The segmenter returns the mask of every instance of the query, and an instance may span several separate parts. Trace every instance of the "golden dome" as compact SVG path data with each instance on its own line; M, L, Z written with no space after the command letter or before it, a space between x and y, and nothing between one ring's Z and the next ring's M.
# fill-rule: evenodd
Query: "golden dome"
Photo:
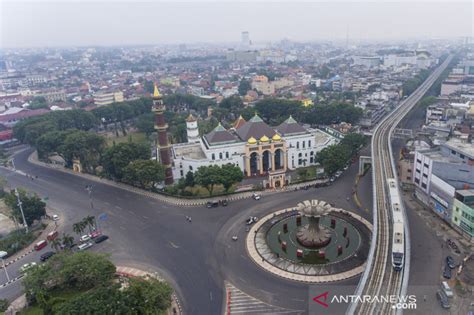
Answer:
M281 140L281 136L279 134L275 134L272 138L273 141L280 141Z
M250 137L248 140L248 144L256 144L257 142L257 141L254 137Z
M263 135L260 139L261 142L269 142L269 138L265 135Z

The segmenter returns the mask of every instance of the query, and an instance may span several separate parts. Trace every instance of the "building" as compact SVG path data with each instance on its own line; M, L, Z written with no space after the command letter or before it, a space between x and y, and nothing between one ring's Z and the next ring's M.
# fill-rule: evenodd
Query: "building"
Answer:
M111 104L115 102L122 102L124 101L123 92L121 91L113 91L115 92L109 91L98 91L94 96L94 103L98 106L102 106Z
M458 140L450 140L435 149L421 150L415 152L413 171L413 183L415 187L415 197L425 204L432 207L438 215L442 216L446 221L451 222L451 214L454 195L456 190L468 189L474 186L474 147L472 144L459 142Z
M240 168L246 177L259 176L269 176L271 187L286 185L285 171L316 164L316 156L319 151L328 146L339 142L336 138L320 130L305 128L296 122L291 116L281 124L275 127L269 127L257 114L247 122L240 116L231 129L226 129L220 124L209 133L201 137L195 143L195 131L191 123L187 124L188 130L188 143L176 144L172 146L173 170L174 179L182 178L189 171L193 172L201 166L232 164ZM194 118L189 117L188 121L193 122Z
M248 30L241 33L241 49L246 50L250 49L251 43Z
M43 97L46 99L47 103L52 103L57 101L61 101L65 102L67 100L67 96L64 90L60 90L56 91L51 91L38 95Z
M353 64L357 66L362 66L368 68L378 67L381 63L381 58L377 56L357 56L353 57Z
M167 131L168 125L165 120L164 116L165 106L163 103L162 97L156 85L155 85L152 99L153 101L153 105L152 109L155 114L155 124L154 128L157 132L158 144L156 148L157 152L156 156L159 161L165 168L165 184L169 185L173 183L173 177L171 157L171 146L169 142Z
M466 233L468 237L472 239L474 236L474 188L469 190L460 190L456 191L453 206L453 211L452 222L453 226L457 227L462 233Z

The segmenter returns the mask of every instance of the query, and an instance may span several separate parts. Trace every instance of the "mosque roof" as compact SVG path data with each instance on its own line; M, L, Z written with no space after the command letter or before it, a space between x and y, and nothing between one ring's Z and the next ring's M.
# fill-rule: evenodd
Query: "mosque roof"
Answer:
M219 123L211 132L205 135L205 137L208 143L212 145L215 144L220 144L236 142L237 138L232 134L228 131Z
M252 137L256 139L261 139L264 135L268 137L272 137L276 132L269 126L257 115L256 115L248 121L241 125L238 129L236 127L236 132L240 139L244 141L248 141L248 139Z
M303 127L290 115L290 117L278 126L276 128L277 131L283 136L302 134L309 132Z

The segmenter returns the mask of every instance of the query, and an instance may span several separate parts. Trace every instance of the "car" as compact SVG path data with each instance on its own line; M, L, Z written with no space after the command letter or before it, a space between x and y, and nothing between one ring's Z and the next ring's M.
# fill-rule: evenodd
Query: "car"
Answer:
M85 250L93 246L95 244L91 242L86 242L88 243L84 243L78 246L78 250L81 251Z
M451 279L451 267L450 269L448 265L445 265L445 267L443 273L443 277L447 279Z
M221 203L222 205L223 206L227 206L228 204L228 202L225 198L224 201L223 199Z
M250 217L246 220L246 224L249 225L250 225L258 221L258 218L256 217Z
M238 237L234 235L233 237L232 235L232 240L235 241L239 240L238 239Z
M219 202L217 201L208 201L206 205L207 209L208 208L218 207L219 206Z
M261 195L256 193L253 193L252 198L255 200L260 200L261 199Z
M438 290L436 294L437 296L437 298L440 302L441 306L445 309L449 309L451 306L447 297L443 292L444 291Z
M106 235L101 235L99 236L94 240L96 244L100 243L108 239L109 237Z
M446 259L446 263L449 267L450 269L454 269L455 267L455 262L452 256L447 256Z
M53 256L54 254L55 256L55 252L51 251L47 252L43 254L40 256L40 260L43 262L47 260Z
M30 262L32 263L27 263L23 264L19 271L21 272L19 273L25 274L27 270L28 270L36 266L37 265L36 262Z
M97 230L93 231L90 235L92 239L93 239L100 236L101 235L102 235L101 231Z
M446 281L442 281L441 286L441 288L443 292L448 298L452 298L453 296L453 292L451 288L447 282Z
M57 238L58 234L58 231L53 231L49 233L48 232L47 239L49 241L51 241Z
M58 221L59 220L59 216L57 215L52 215L52 220L54 221Z
M81 235L80 241L82 242L86 242L90 240L91 239L91 235L87 234L82 236Z
M46 240L42 240L38 242L37 242L34 247L35 250L38 251L39 251L44 248L48 244Z

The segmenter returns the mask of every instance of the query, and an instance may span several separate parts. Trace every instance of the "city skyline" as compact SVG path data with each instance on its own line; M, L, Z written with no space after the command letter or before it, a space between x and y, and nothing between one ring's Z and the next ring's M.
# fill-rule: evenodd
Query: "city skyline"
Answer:
M241 31L249 31L251 42L265 42L286 39L297 41L344 40L348 37L351 41L370 40L382 40L451 38L472 36L473 32L472 14L473 7L471 2L418 2L412 3L404 1L395 3L383 2L300 2L296 7L293 3L281 2L276 3L264 1L253 3L226 1L222 3L194 1L173 3L167 2L140 2L132 6L127 1L108 1L79 3L74 1L64 3L39 1L33 2L19 2L5 1L0 7L1 25L0 48L74 46L158 45L163 44L196 43L239 43Z

